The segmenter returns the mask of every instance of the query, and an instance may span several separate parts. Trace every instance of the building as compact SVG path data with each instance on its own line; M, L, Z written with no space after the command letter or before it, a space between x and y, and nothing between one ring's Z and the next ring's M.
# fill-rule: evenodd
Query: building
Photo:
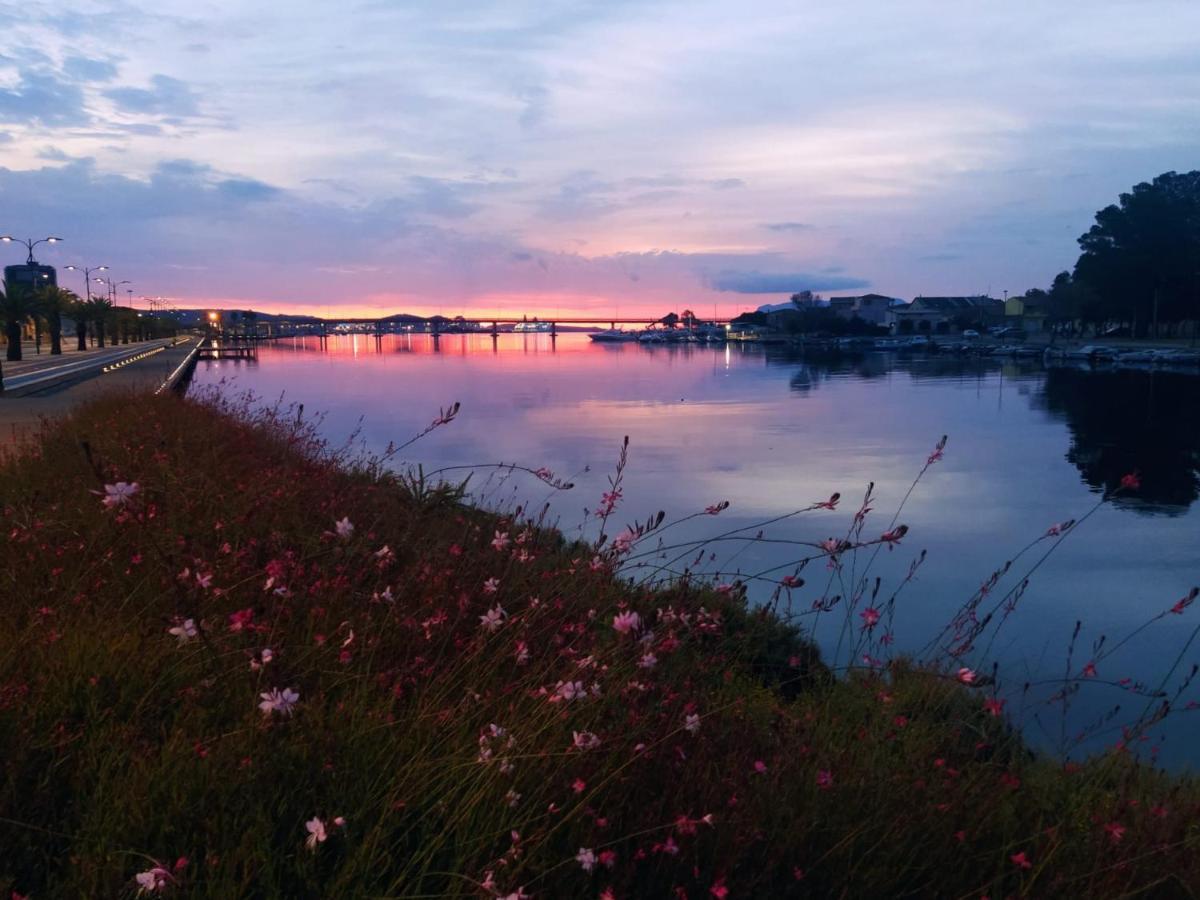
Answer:
M959 329L979 326L988 327L1004 323L1005 313L1005 301L981 295L971 296L948 296L930 297L918 296L908 305L888 308L886 321L895 333L928 333L949 334Z
M848 320L858 318L871 324L883 326L888 324L888 312L892 307L905 302L891 297L872 293L866 295L829 298L829 305L833 312L841 318Z
M1026 296L1016 296L1008 298L1005 302L1005 325L1027 332L1041 332L1045 329L1048 312L1044 299L1037 299Z
M4 279L7 285L34 285L39 288L47 286L57 286L57 278L56 269L52 266L33 263L6 266L4 270Z

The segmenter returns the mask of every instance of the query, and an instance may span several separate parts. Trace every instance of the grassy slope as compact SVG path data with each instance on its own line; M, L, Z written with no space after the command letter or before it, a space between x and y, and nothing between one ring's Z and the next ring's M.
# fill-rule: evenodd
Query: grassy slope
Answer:
M972 692L938 676L897 667L882 675L830 683L796 633L727 596L685 585L654 594L628 589L555 534L501 521L437 491L418 497L394 479L335 460L304 426L169 398L136 397L95 403L46 436L35 452L0 468L5 539L0 546L0 888L40 897L131 895L134 875L160 862L173 873L169 891L191 897L503 896L523 888L536 897L635 897L932 896L1192 896L1200 887L1196 789L1112 755L1071 771L1031 758ZM259 693L285 686L301 695L293 717L263 716ZM107 510L95 492L118 480L137 481L141 489L128 506ZM621 608L636 610L654 632L644 645L610 625ZM200 636L182 645L166 630L188 617L201 624ZM329 839L309 851L305 823L317 815L327 824ZM560 681L587 687L587 698L550 702ZM499 602L507 616L495 633L480 626L480 616ZM575 858L581 848L612 853L588 872ZM574 749L575 732L597 735L596 749ZM348 540L332 533L343 516L355 525ZM268 646L276 658L257 670L250 663ZM515 541L501 551L491 545L497 529ZM240 629L229 617L251 610Z

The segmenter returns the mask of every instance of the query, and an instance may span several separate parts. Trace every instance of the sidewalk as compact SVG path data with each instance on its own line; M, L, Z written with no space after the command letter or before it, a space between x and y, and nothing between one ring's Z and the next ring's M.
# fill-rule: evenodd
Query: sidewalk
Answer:
M62 416L78 404L105 393L119 391L130 393L158 388L195 347L196 338L187 338L178 344L106 372L103 367L113 359L145 352L170 343L169 339L122 345L95 353L66 355L52 358L58 364L69 367L65 372L50 373L45 365L23 371L10 382L8 364L4 368L6 389L11 383L12 394L0 395L0 456L18 447L38 431L43 422ZM39 381L45 374L53 377L47 381ZM40 383L28 384L37 378Z

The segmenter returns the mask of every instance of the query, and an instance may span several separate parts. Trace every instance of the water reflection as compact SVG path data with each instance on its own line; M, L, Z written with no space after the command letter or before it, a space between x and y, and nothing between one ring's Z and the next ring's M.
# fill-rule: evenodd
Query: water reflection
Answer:
M1142 481L1137 493L1117 500L1122 507L1144 514L1181 515L1200 495L1200 377L1173 373L1130 371L1087 371L1071 368L1055 368L1046 373L1042 389L1032 401L1066 423L1072 439L1067 457L1079 470L1085 482L1097 491L1114 490L1124 475L1137 469Z
M596 518L587 514L603 492L623 434L632 440L620 525L662 511L679 518L724 499L733 503L717 522L704 515L671 532L680 541L759 524L840 492L849 506L873 480L878 504L870 525L882 531L938 437L950 434L948 453L907 501L902 519L911 529L900 548L880 555L871 572L893 588L923 549L930 554L896 618L894 652L916 651L943 626L988 575L1053 523L1082 516L1126 471L1140 469L1142 492L1100 510L1037 571L995 657L1016 679L1057 676L1077 620L1085 622L1081 642L1128 634L1200 582L1197 457L1200 452L1200 377L1132 372L1045 371L1037 362L893 354L802 354L786 347L595 345L582 335L472 335L342 336L281 342L261 348L257 369L204 362L195 380L213 382L225 376L269 399L285 396L325 415L323 429L337 442L360 426L366 444L377 450L422 431L440 406L462 401L459 420L410 447L407 462L431 467L509 462L548 467L577 485L570 493L549 496L532 485L482 475L471 483L489 503L550 502L559 525L570 535L592 535ZM1171 616L1126 647L1111 666L1117 677L1153 678L1181 620ZM784 543L758 542L732 550L705 566L724 580L776 569L796 556ZM770 538L810 541L843 533L854 509L781 521ZM833 653L840 635L829 616L813 630L822 647ZM1075 707L1080 717L1098 716L1112 697L1099 693ZM795 599L805 607L819 597L818 576ZM1200 748L1200 716L1185 737ZM771 589L753 584L750 598L763 601Z

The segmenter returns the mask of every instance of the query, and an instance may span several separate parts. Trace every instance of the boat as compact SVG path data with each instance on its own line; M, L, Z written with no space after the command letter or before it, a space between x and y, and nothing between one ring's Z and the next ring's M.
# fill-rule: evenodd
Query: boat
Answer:
M605 343L620 343L638 341L638 336L636 333L623 330L624 329L609 329L588 334L591 341Z
M640 343L664 343L668 340L664 331L648 329L638 334L636 339Z

